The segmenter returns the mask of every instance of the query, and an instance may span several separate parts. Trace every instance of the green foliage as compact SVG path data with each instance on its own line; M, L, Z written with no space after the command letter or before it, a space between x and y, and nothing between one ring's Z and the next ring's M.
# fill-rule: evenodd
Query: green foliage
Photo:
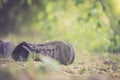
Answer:
M2 7L0 7L0 10L2 14L0 14L0 18L2 29L0 30L0 34L3 35L11 33L18 33L23 37L17 41L22 40L30 40L42 42L54 40L64 40L71 43L73 45L78 49L76 50L84 50L101 52L115 50L113 49L119 48L120 41L119 40L120 33L119 30L120 21L119 20L119 5L117 4L118 0L113 1L111 0L110 1L106 0L20 0L22 1L16 0L10 0L12 1L6 0L1 0L0 3ZM11 34L9 35L11 39L16 41L14 37ZM7 9L7 14L3 15L5 13L2 12L6 11ZM12 3L12 6L7 5ZM10 7L6 9L5 6L6 6ZM15 37L18 36L16 34ZM8 15L8 17L5 16Z
M27 29L27 27L22 29L27 30L22 32L25 34L29 33L27 32L33 32L33 35L35 32L36 36L38 33L41 40L42 38L42 41L53 40L63 40L67 41L71 43L79 50L98 51L102 51L100 50L107 51L109 46L110 46L111 42L109 41L109 37L111 37L112 33L108 34L106 34L110 32L109 23L109 21L102 10L102 8L99 2L92 1L84 1L79 4L78 3L76 7L76 2L71 0L69 1L65 1L68 3L64 3L66 2L62 0L60 1L55 1L53 0L53 1L46 3L45 10L46 11L39 12L34 19L38 20L36 21L38 22L31 22L33 23L29 25L29 29ZM95 3L92 3L93 2ZM92 4L94 5L91 5Z

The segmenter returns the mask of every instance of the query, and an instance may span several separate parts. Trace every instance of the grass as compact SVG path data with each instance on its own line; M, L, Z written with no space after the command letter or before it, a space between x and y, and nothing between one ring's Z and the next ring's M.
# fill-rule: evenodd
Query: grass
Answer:
M80 52L78 53L77 53L75 61L73 64L67 66L61 65L60 65L54 61L46 58L44 62L45 63L39 62L35 62L31 59L28 60L30 61L24 62L16 62L11 59L0 59L0 80L63 80L61 79L68 80L119 80L120 78L120 62L119 64L120 58L120 54L111 54L107 53L101 54L94 54L86 52Z

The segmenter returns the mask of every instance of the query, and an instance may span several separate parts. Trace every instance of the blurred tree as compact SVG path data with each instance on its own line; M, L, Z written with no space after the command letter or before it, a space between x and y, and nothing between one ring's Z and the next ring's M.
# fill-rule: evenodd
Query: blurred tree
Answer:
M41 0L0 0L0 29L1 27L0 31L0 35L6 35L10 32L15 33L19 33L20 30L19 30L21 26L31 21L32 21L33 16L38 12L43 9L44 9L44 4L42 4Z

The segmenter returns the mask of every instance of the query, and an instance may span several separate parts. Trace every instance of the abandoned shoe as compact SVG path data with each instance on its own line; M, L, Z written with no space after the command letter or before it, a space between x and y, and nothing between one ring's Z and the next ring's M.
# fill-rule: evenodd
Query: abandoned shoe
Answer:
M14 48L15 48L14 44L8 41L2 40L0 40L0 57L5 58L11 57L11 54Z
M33 53L38 54L52 58L58 61L62 64L67 65L73 63L73 62L75 58L75 48L74 50L73 46L66 42L62 41L51 41L53 42L49 42L42 44L32 44L25 42L20 43L14 50L12 53L12 55L13 59L18 61L20 60L24 60L24 61L28 59L28 54L29 56L30 52L35 52Z

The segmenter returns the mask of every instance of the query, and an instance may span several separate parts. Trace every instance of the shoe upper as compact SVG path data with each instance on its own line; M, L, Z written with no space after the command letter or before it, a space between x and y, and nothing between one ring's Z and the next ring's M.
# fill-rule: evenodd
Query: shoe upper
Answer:
M36 54L38 54L49 57L55 59L61 63L62 64L67 65L73 63L73 62L75 58L75 48L74 50L73 46L66 42L62 41L51 41L53 42L49 42L42 44L33 44L25 42L20 43L14 50L12 53L12 56L14 60L21 60L22 57L22 60L27 60L29 54L32 52Z

